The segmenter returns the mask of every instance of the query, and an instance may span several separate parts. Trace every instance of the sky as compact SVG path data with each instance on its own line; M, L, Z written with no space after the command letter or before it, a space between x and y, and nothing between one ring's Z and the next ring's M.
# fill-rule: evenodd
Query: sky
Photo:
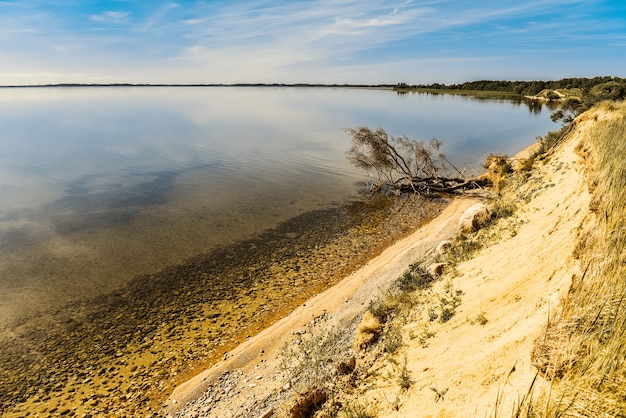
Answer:
M569 77L591 77L601 75L626 77L626 1L620 0L432 0L428 1L336 0L230 0L205 1L119 0L0 0L0 85L21 85L71 83L313 83L392 84L403 82L411 84L454 83L476 80L554 80Z

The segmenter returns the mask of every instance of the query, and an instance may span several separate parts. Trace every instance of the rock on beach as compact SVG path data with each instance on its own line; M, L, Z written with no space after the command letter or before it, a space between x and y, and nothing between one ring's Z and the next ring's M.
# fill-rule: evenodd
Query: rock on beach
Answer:
M487 223L490 219L491 215L486 205L482 203L477 203L466 210L461 217L459 223L459 228L461 232L472 232L478 230L483 225Z

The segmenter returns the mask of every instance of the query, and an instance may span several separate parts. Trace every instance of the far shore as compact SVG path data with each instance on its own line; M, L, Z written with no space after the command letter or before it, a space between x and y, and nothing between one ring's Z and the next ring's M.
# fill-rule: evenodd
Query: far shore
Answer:
M416 93L439 94L446 94L468 96L491 98L516 98L523 99L524 96L510 92L500 91L478 90L467 90L445 89L413 87L396 87L393 92L400 93Z

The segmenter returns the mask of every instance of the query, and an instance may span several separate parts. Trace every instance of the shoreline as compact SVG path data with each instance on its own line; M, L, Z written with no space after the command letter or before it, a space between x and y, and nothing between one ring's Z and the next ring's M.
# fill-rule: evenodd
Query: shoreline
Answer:
M581 187L582 171L575 149L579 140L570 140L560 144L559 149L516 190L529 198L517 196L519 206L513 215L476 234L475 238L485 241L486 246L473 256L457 265L452 278L448 273L443 279L453 280L460 296L456 314L448 321L434 321L421 317L437 299L406 313L408 323L397 330L405 337L400 353L371 358L365 353L355 354L357 365L365 361L365 369L351 372L350 394L334 394L336 402L378 406L383 416L398 417L415 416L416 410L425 416L462 415L469 412L514 410L521 396L528 393L535 381L539 392L549 386L532 365L533 344L545 329L546 320L555 315L566 297L575 277L580 277L582 271L576 260L571 258L576 242L577 227L585 217L590 198L585 187ZM224 360L177 388L163 407L163 414L169 417L283 416L297 395L281 369L283 347L300 344L302 334L321 335L335 328L349 336L353 334L369 304L384 292L386 284L398 278L410 263L420 259L419 254L430 254L440 241L458 233L458 218L473 201L455 200L435 219L404 239L391 246L356 272L326 291L310 299L287 317L230 352ZM402 357L412 382L401 390L393 375ZM427 344L410 335L423 327L430 331ZM516 154L515 158L526 158L533 150L534 144ZM432 292L445 292L446 283L440 281ZM435 389L441 389L446 398L432 396ZM396 395L396 404L389 402Z
M238 397L248 384L254 399L265 396L267 400L281 392L278 365L274 362L279 358L281 349L300 332L311 332L319 322L323 322L325 327L329 327L328 319L332 317L331 324L355 320L362 315L371 301L381 294L389 283L399 277L408 265L432 252L440 242L453 236L458 230L457 222L464 210L480 200L464 197L455 199L437 216L408 236L389 246L380 254L324 292L317 294L289 314L227 353L223 360L213 365L176 387L163 405L163 411L168 416L183 416L187 413L197 412L210 395L211 387L219 389L224 387L224 381L228 385L244 382L244 386L226 402L226 408L234 408L239 400L238 408L253 408L252 404ZM512 162L528 158L538 147L539 143L533 143L511 157ZM206 416L217 416L228 410L209 411L205 404L202 409ZM259 374L259 367L263 363L264 374ZM393 257L396 262L390 266L388 262ZM263 415L263 409L254 412ZM263 383L253 383L255 378ZM411 253L410 257L405 256L405 252Z
M51 312L10 329L13 336L0 338L0 350L7 354L0 364L8 377L0 385L4 416L20 416L24 413L49 414L73 410L77 413L112 414L119 411L136 416L158 411L166 395L187 378L221 359L224 351L230 351L249 336L260 332L308 299L368 262L376 254L438 213L447 203L442 200L426 204L415 198L393 204L380 200L360 201L327 211L319 210L300 215L256 237L191 259L180 265L167 267L158 273L140 276L122 290L71 306L69 318Z
M231 411L252 406L246 404L250 395L257 400L270 397L273 393L280 392L283 383L279 377L279 357L281 348L301 332L311 332L316 323L322 322L326 325L341 322L354 322L363 312L372 300L382 292L405 270L408 265L434 249L438 243L457 232L459 216L478 199L456 198L436 217L409 235L389 246L380 254L330 288L310 298L287 316L241 344L227 354L223 360L178 386L164 404L164 412L168 415L177 414L194 407L193 402L205 395L212 385L219 385L219 381L234 371L243 384L222 407ZM219 416L220 410L210 412Z

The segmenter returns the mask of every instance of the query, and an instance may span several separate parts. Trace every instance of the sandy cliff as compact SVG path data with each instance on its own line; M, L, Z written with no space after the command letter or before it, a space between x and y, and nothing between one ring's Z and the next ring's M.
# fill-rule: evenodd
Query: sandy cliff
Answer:
M406 315L401 331L403 345L396 353L378 358L350 389L333 400L343 405L355 404L375 410L377 416L394 417L492 416L499 413L506 417L527 393L537 373L531 362L532 346L545 330L546 323L567 296L573 278L581 274L578 262L572 256L578 230L588 213L589 198L579 157L574 150L582 137L574 132L542 161L538 162L529 178L502 198L515 207L513 215L498 221L478 234L485 246L468 260L447 269L442 278L430 289L431 303L416 304ZM427 258L440 241L458 235L458 218L476 200L464 199L456 201L435 220L390 248L363 268L332 288L308 301L288 317L238 347L225 360L178 388L167 402L164 413L186 416L288 416L286 404L295 396L280 371L281 349L288 343L320 327L342 324L354 335L356 324L372 299L379 297L412 261ZM446 287L455 289L459 302L452 317L446 322L429 319L429 312ZM411 386L403 389L394 376L404 358ZM366 362L367 353L354 353L356 362ZM539 376L534 389L541 390L542 381ZM416 338L426 332L428 338Z

